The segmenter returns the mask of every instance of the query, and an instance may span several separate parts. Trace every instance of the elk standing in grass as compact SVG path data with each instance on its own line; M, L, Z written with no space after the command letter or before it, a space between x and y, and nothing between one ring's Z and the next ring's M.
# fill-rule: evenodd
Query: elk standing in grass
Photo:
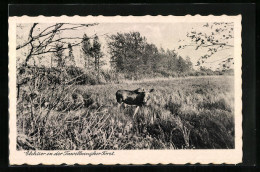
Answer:
M138 111L140 106L145 106L150 98L150 93L154 91L154 89L150 89L149 91L145 91L144 89L140 88L137 89L132 91L128 90L118 90L116 93L116 97L117 101L119 104L120 107L122 103L124 103L129 105L133 105L137 106L134 112L133 117L134 119L134 117Z

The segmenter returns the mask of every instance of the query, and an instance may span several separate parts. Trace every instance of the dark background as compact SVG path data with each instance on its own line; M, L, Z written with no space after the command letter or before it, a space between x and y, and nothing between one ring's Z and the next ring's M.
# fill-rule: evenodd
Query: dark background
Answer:
M242 58L243 66L242 65L243 94L243 163L237 166L254 166L257 164L256 153L260 151L256 149L256 138L260 138L258 132L256 137L256 125L260 118L255 115L256 106L259 101L259 92L255 89L260 86L259 80L256 80L256 62L259 62L259 58L255 58L255 43L257 43L257 49L259 52L259 23L256 19L257 17L259 21L259 13L256 15L256 7L259 12L259 4L231 4L227 3L223 4L169 4L114 4L122 2L116 1L112 3L107 1L88 1L91 5L81 5L77 4L71 5L28 5L18 4L22 2L12 0L5 4L1 1L1 35L0 43L1 51L0 66L1 72L0 93L1 97L0 102L0 129L1 133L0 142L0 171L3 169L7 170L8 162L8 20L8 16L23 16L21 15L36 16L40 15L49 16L55 16L66 15L70 16L77 15L83 16L90 15L100 15L109 16L120 15L124 16L131 15L137 16L150 15L173 15L180 16L188 14L193 15L199 14L204 15L220 15L224 14L229 15L235 15L242 14ZM137 170L154 170L158 171L182 170L184 171L184 167L168 165L169 166L162 166L158 165L152 168L148 165L145 166L139 166ZM91 171L102 170L120 170L136 170L137 167L124 167L112 166L108 167L96 166L90 166L86 169ZM226 170L230 168L219 165L213 168L208 166L201 167L189 166L185 170L194 171L199 170L214 171ZM65 0L54 1L35 1L35 3L73 3ZM12 167L11 170L23 170L29 171L35 169L34 167L20 168L22 167ZM232 170L248 170L252 171L252 168L240 167L236 167ZM25 0L21 3L34 3L30 0ZM93 5L95 3L105 3L108 5ZM45 167L40 170L48 171L50 167ZM54 171L62 171L66 169L60 168ZM76 3L87 3L81 0ZM70 167L65 170L72 170ZM7 6L9 4L17 4ZM256 30L256 23L258 28Z

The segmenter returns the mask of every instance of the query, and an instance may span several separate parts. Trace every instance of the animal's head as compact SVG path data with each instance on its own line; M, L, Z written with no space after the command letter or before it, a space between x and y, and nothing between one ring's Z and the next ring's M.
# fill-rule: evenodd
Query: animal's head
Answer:
M150 99L151 98L150 93L154 92L154 89L149 89L151 90L141 92L140 94L143 96L143 104L146 105L147 105Z
M133 91L138 94L139 93L144 92L146 91L142 88L139 88Z

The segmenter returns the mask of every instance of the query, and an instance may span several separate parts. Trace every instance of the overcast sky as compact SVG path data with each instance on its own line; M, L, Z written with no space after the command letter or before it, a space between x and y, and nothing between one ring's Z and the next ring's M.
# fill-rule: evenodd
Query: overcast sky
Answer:
M105 59L107 63L109 60L109 56L107 55L106 36L103 34L109 34L107 35L115 34L118 32L124 33L126 32L135 31L140 32L141 35L146 37L148 43L153 43L159 48L161 47L165 49L176 50L180 55L184 57L189 56L194 65L195 65L199 57L205 54L207 50L195 50L195 47L189 47L182 50L178 49L179 45L188 43L189 39L187 39L186 34L192 30L196 30L202 32L207 32L207 28L201 27L206 23L133 23L130 24L126 23L101 23L95 26L69 31L64 31L60 36L71 37L82 37L85 32L89 37L90 37L96 34L98 35L101 43L104 54L106 54ZM33 24L18 24L17 31L17 35L18 39L17 43L22 42L27 39L30 28ZM233 57L233 48L220 52L213 56L208 61L207 65L213 68L217 65L214 62L224 57L229 56ZM38 32L47 27L51 24L39 24L35 32L39 31ZM75 48L74 52L79 52L79 47ZM76 59L76 61L80 67L81 63ZM76 58L77 58L78 54L75 54Z

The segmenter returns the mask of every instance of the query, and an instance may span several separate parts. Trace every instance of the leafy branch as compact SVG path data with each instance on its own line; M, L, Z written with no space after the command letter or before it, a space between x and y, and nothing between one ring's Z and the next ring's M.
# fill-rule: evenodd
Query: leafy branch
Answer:
M197 67L204 63L206 59L210 58L210 57L218 52L234 47L233 43L234 39L234 25L233 23L221 22L215 22L213 23L207 23L203 25L200 29L195 30L193 27L192 30L186 34L186 37L190 39L189 43L184 43L183 45L179 45L178 49L184 49L187 47L195 47L195 50L206 50L206 53L200 57L197 63ZM179 40L180 44L185 40Z

